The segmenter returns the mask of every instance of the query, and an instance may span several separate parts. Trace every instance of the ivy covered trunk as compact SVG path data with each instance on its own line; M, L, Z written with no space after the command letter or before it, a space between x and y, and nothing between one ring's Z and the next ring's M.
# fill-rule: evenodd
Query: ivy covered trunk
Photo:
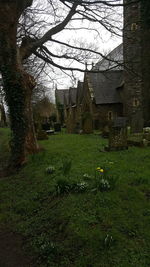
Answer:
M0 106L1 118L1 124L0 122L1 126L7 126L6 117L5 109L4 106L3 102L4 101L0 102Z
M24 72L21 62L20 56L17 47L16 40L17 30L17 26L20 14L19 6L13 2L6 4L0 2L0 10L1 14L0 19L0 70L2 74L6 99L9 109L10 122L11 130L11 140L10 144L11 148L11 162L12 167L19 167L24 163L26 159L26 155L27 151L34 152L38 150L38 147L35 135L32 117L31 98L33 84L29 75Z
M27 152L30 153L36 153L39 149L39 148L36 137L34 123L33 118L32 101L32 92L35 85L35 83L34 78L30 75L26 73L25 72L24 77L26 84L25 102L25 113L27 120L27 130L25 142L25 147Z

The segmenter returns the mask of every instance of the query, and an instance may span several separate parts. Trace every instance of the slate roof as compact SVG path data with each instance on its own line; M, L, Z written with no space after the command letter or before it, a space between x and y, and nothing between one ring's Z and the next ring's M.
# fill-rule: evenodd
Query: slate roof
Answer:
M62 105L66 105L66 106L70 104L73 105L75 105L77 100L77 88L73 88L71 87L68 89L56 89L55 92L56 102Z
M123 44L121 44L118 46L113 50L106 56L108 58L104 58L97 63L93 68L93 69L97 69L101 71L108 70L112 70L110 69L117 70L123 70L123 64L122 66L123 60Z
M67 107L69 104L69 89L65 89L67 90L64 90L64 103Z
M56 102L62 105L66 104L65 103L65 99L67 99L67 95L69 91L68 89L56 89L55 92Z
M69 102L71 105L75 105L77 101L77 88L74 88L70 87L69 90Z
M101 71L97 73L89 73L88 76L89 87L92 87L94 94L95 103L98 104L108 104L121 103L121 100L119 92L117 89L123 82L123 67L122 65L118 65L118 63L123 63L123 43L118 46L112 51L107 55L107 59L103 59L97 63L93 69L97 69ZM84 96L83 87L83 82L78 81L78 85L77 88L62 89L60 90L56 89L55 93L58 104L59 103L63 105L76 105L77 103L77 99L79 104L81 103Z
M119 93L116 89L121 83L123 79L123 71L119 70L117 71L112 71L96 73L90 73L88 74L89 80L88 78L89 86L93 87L92 88L94 93L95 103L98 104L108 104L121 103L121 99Z

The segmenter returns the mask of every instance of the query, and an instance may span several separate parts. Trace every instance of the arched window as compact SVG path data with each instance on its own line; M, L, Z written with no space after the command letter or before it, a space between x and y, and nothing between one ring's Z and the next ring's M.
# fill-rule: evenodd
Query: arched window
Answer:
M139 28L138 27L137 23L132 23L131 26L131 31L135 31Z
M108 119L109 121L113 120L113 113L114 112L110 111L108 113Z
M139 105L140 104L138 99L136 98L134 98L133 101L133 105L134 107L138 107Z

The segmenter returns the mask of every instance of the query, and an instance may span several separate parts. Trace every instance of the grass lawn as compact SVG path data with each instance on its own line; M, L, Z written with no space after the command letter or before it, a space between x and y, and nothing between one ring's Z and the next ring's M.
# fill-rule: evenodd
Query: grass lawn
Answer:
M21 234L25 240L25 247L28 254L33 255L35 266L66 267L106 267L110 266L119 267L146 267L150 266L150 147L145 148L131 147L128 151L112 152L99 152L107 141L98 135L72 135L61 133L49 137L49 140L39 142L46 149L38 154L30 156L28 163L19 173L14 176L0 180L0 199L1 205L0 222L1 228L5 225L17 233ZM0 159L1 165L8 155L8 137L9 133L7 129L0 129ZM104 168L104 173L100 173L95 169L98 167Z

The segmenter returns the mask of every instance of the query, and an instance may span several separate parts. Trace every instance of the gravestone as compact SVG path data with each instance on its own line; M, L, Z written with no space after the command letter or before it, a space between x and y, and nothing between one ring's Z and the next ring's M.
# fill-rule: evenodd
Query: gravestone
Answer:
M81 127L79 122L77 122L75 127L74 132L75 134L79 134L81 130Z
M45 132L49 135L53 135L55 133L54 130L48 130Z
M61 132L61 124L59 123L54 123L54 131L57 132Z
M49 130L50 130L50 123L46 122L44 123L42 123L42 130L46 131Z
M127 140L127 121L126 117L117 117L114 121L112 125L113 126L110 126L109 138L109 142L108 147L104 148L108 151L115 151L128 149Z
M110 127L107 125L106 124L102 130L102 134L100 135L104 138L108 138L109 136Z

